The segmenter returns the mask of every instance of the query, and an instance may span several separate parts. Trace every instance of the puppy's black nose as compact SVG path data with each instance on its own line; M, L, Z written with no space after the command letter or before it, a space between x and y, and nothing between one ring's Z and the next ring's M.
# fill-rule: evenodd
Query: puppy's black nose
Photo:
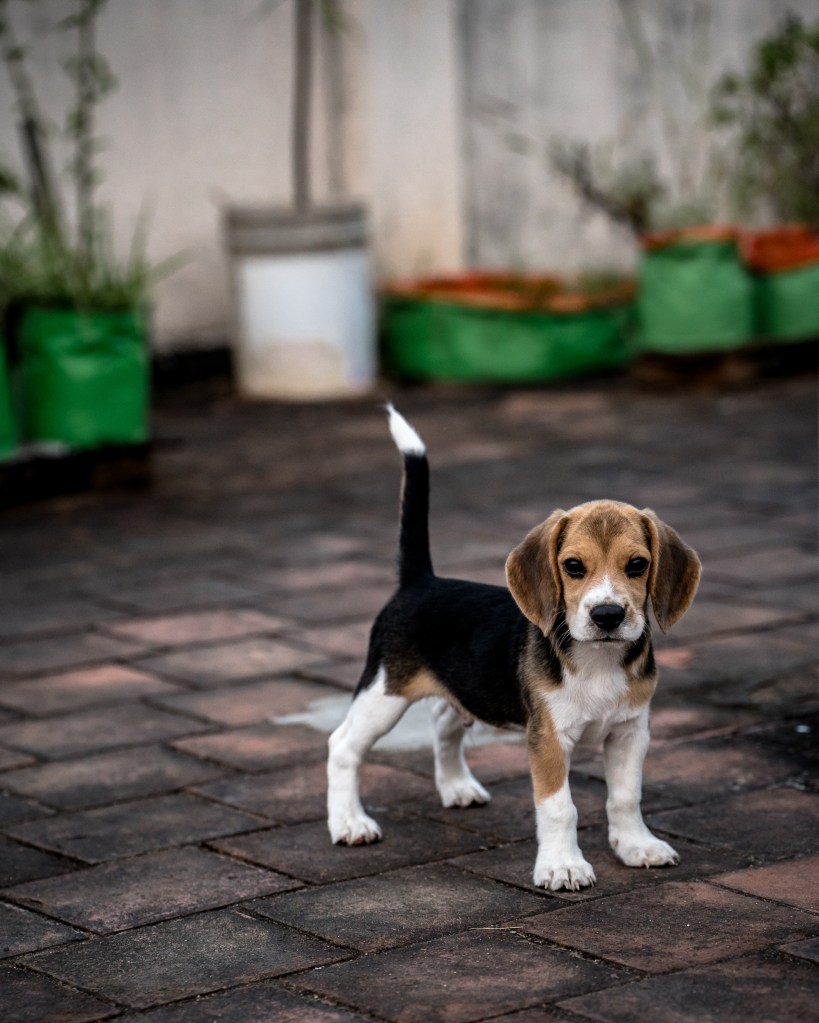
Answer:
M608 632L612 631L620 625L625 617L625 609L619 605L609 604L600 604L591 609L590 616L595 625L601 629Z

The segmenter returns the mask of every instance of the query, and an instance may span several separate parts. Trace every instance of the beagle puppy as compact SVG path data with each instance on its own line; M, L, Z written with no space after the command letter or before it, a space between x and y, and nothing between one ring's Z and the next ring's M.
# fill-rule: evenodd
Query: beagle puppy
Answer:
M522 728L526 731L535 802L538 847L533 884L550 889L577 889L595 883L595 873L577 845L577 814L567 782L572 752L580 742L603 743L610 845L623 863L637 868L678 863L674 848L649 832L640 811L643 760L649 743L649 702L658 681L647 612L650 600L659 627L665 631L687 611L697 590L701 569L697 554L652 512L614 501L595 501L554 512L513 550L506 563L507 588L437 577L432 569L428 533L429 472L425 446L415 430L392 406L388 406L390 432L403 458L399 551L399 588L374 621L364 670L345 720L330 737L328 767L328 826L333 843L356 845L378 841L382 832L361 806L358 783L359 766L370 747L396 724L411 702L433 697L435 783L444 807L486 803L491 797L466 765L462 748L465 729L477 718L493 726Z

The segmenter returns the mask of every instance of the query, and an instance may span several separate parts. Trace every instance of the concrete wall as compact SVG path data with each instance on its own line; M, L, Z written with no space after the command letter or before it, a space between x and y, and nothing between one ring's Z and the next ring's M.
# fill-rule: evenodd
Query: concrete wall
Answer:
M560 133L588 139L647 137L667 162L675 162L651 104L663 89L673 111L682 102L675 92L674 44L693 37L689 22L707 21L708 54L694 54L694 66L709 75L743 55L750 41L767 31L786 7L813 12L814 0L402 0L348 0L342 33L321 39L314 150L317 197L362 199L371 210L375 268L379 277L458 267L462 262L559 268L628 260L628 242L600 218L581 213L571 190L553 177L545 157L549 139ZM160 348L225 341L230 324L228 275L220 231L221 209L228 203L287 202L289 193L292 3L281 0L111 0L99 20L99 44L118 76L121 87L100 109L100 133L105 139L101 193L112 205L123 249L142 209L151 215L150 253L157 260L183 251L187 264L156 288L155 334ZM15 3L20 34L35 40L31 65L46 109L58 124L71 97L60 65L71 39L46 30L72 7L70 0L48 0L39 4ZM649 36L664 40L666 52L649 81L625 33L623 12L631 8ZM0 95L0 160L17 149L5 77Z

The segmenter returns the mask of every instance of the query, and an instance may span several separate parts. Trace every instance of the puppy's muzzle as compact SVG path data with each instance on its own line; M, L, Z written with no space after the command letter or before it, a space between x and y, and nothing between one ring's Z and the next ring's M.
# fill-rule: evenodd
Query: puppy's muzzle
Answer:
M600 604L591 609L589 613L593 623L604 632L612 632L620 626L625 618L626 612L624 607L616 604Z

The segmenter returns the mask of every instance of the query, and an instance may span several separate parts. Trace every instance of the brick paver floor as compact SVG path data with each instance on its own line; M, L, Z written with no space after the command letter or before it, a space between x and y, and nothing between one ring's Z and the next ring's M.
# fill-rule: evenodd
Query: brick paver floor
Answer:
M178 392L157 409L156 483L141 493L83 495L0 514L0 1019L5 1023L72 1023L108 1019L149 1023L273 1023L625 1021L774 1023L815 1018L819 1001L819 811L816 765L817 696L816 393L813 379L794 376L734 391L653 394L619 381L510 392L410 391L392 396L428 440L433 468L432 535L435 561L442 572L502 583L505 554L553 508L604 495L652 507L700 551L706 572L692 613L657 646L662 672L645 775L644 807L649 821L682 855L678 868L632 871L615 861L604 836L602 764L590 757L573 772L583 848L597 869L598 886L575 893L533 890L534 818L524 749L514 736L485 734L468 755L494 797L488 807L444 811L435 800L424 720L373 755L362 775L364 800L384 826L384 842L370 848L334 848L323 824L326 733L344 711L361 666L370 619L392 590L400 465L374 401L311 407L241 405L224 386Z

